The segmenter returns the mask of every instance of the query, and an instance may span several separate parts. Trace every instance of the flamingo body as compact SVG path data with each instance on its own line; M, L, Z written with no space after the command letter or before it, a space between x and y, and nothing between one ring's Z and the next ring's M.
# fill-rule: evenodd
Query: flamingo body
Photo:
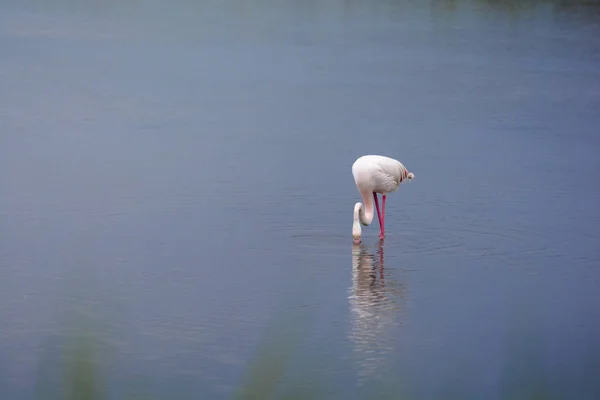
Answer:
M367 226L371 224L374 214L373 202L376 209L380 226L380 239L384 238L385 230L384 226L385 214L385 206L388 193L395 192L401 183L414 178L414 174L408 171L402 163L392 158L378 155L366 155L357 159L352 166L352 171L357 188L362 198L363 202L356 203L354 211L353 234L354 243L357 244L361 242L361 224ZM380 211L377 194L382 194L382 207Z

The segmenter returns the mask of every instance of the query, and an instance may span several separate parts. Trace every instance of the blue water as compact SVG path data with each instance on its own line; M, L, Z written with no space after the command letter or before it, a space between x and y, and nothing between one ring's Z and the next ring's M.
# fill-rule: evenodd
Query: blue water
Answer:
M509 2L268 2L13 2L3 1L0 10L0 387L3 400L63 397L76 371L88 371L75 362L84 343L92 343L87 365L94 367L95 388L111 399L229 398L247 386L254 367L264 379L281 373L275 399L292 392L303 398L368 399L379 389L403 398L517 399L540 395L558 399L600 399L600 253L598 245L600 234L600 9L593 5L562 7L551 2L521 7ZM417 178L389 196L386 211L386 240L379 245L377 221L364 230L364 244L352 247L351 228L354 203L360 200L350 172L353 161L363 154L381 154L400 159ZM276 357L259 364L264 351Z

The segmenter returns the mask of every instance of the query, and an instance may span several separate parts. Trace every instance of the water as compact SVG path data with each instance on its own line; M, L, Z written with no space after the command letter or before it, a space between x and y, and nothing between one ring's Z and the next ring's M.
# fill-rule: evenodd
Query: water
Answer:
M228 398L261 379L280 378L275 397L304 393L303 398L371 398L378 389L411 398L524 398L535 394L560 398L594 399L600 397L599 233L600 13L598 6L530 2L526 8L510 2L258 2L254 4L235 2L4 2L0 14L0 182L0 390L6 399L53 398L75 381L86 390L99 390L108 398ZM353 248L351 240L352 209L359 199L349 167L362 154L384 154L401 160L417 177L388 198L385 244L379 246L377 222L365 229L365 243ZM93 386L80 384L93 375Z

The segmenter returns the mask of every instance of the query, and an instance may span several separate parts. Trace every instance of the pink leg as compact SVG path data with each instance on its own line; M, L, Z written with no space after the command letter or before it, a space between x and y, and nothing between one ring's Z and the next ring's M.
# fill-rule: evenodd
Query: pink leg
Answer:
M380 230L380 239L383 240L385 235L385 208L387 196L386 195L382 195L382 210L380 224L381 229Z
M381 241L384 237L384 214L383 216L384 211L383 209L380 211L377 195L375 192L373 194L375 201L376 208L378 216L378 219L380 227L380 239ZM386 207L384 203L383 208ZM384 196L384 200L385 202L385 198Z
M378 219L380 227L381 228L382 221L381 214L379 206L378 198L376 193L374 192L373 191L373 195L375 203Z

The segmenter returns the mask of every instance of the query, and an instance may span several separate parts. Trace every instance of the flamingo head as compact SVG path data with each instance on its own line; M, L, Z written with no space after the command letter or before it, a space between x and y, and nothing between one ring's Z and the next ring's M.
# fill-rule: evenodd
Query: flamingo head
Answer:
M361 235L362 231L359 222L355 220L353 224L352 232L353 240L353 244L360 244L361 242Z

